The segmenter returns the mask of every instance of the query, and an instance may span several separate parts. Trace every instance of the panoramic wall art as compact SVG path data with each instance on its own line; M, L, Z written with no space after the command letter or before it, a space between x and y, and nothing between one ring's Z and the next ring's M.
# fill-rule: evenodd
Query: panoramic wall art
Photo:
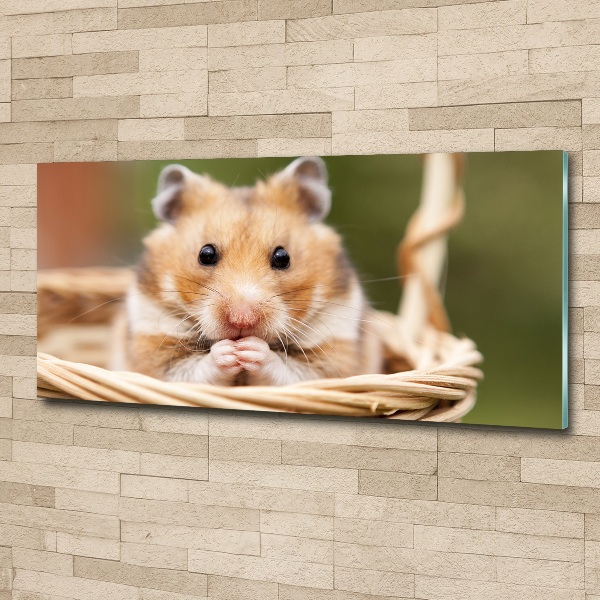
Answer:
M558 151L536 152L223 159L98 163L38 164L38 396L46 398L313 414L376 420L448 422L560 429L567 426L567 279L566 154Z

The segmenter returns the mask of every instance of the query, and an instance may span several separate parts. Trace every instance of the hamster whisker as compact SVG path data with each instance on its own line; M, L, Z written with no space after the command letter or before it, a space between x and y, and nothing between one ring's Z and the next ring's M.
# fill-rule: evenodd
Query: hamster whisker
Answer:
M300 342L297 337L292 334L288 329L280 320L276 319L277 322L280 326L286 335L289 335L292 339L292 340L298 347L301 351L305 358L307 364L310 369L310 362Z
M289 324L289 327L293 328L293 330L299 334L304 336L309 343L313 344L322 352L324 357L338 370L338 375L342 373L329 356L325 350L304 332L299 329L299 328ZM311 348L307 349L311 351L318 357L318 354ZM304 324L300 320L299 323Z

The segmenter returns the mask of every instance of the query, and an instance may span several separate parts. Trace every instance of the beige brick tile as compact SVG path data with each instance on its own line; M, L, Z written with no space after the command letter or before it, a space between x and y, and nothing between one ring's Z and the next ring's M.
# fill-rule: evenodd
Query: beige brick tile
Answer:
M600 541L600 516L598 515L587 514L585 517L585 536L586 540L591 540Z
M596 176L600 175L600 152L596 150L592 150L588 151L583 151L583 172L584 176Z
M583 558L583 544L582 540L501 532L479 531L442 527L435 527L416 525L414 531L415 541L415 548L435 551L483 554L494 556L506 556L520 558L532 558L576 562L581 562Z
M12 553L13 567L17 569L21 569L51 573L59 575L69 576L73 576L73 560L72 556L50 552L20 548L14 548Z
M209 25L208 30L208 43L209 47L217 47L251 45L285 43L285 20L263 20L261 21L250 21L238 23L226 23Z
M600 512L600 499L595 488L575 488L557 485L504 482L494 482L440 478L438 484L439 499L448 502L485 504L497 506L580 512Z
M10 122L11 118L11 104L8 102L3 102L5 103L0 103L0 123Z
M120 120L118 123L118 141L124 141L163 140L184 140L184 121L181 119L132 119Z
M183 571L128 565L111 561L79 557L75 557L74 568L76 577L83 577L95 580L96 585L104 585L100 582L112 582L116 584L125 584L131 586L139 586L202 597L206 596L207 579L205 575Z
M160 94L144 95L140 96L140 112L139 116L143 118L166 117L183 117L199 115L206 115L208 111L206 94L184 93L177 94Z
M332 133L337 134L359 134L363 132L375 131L386 132L400 130L407 130L409 121L409 110L405 109L388 109L386 110L371 110L337 111L332 114Z
M35 292L37 285L37 276L36 272L30 271L18 271L14 270L10 272L10 290L24 292Z
M137 408L79 404L64 402L56 403L38 400L19 401L14 415L16 419L54 423L78 424L83 423L90 426L136 429L139 425Z
M235 438L211 437L209 443L209 452L211 461L217 460L224 461L236 461L272 464L281 464L282 458L281 442L277 440L260 440L244 438Z
M515 50L593 44L592 40L597 39L600 21L593 20L568 23L550 23L527 25L494 26L467 30L460 30L440 31L438 38L438 50L440 55L502 52Z
M181 594L177 593L158 590L147 588L140 588L140 600L196 600L197 596L193 596L186 594Z
M585 386L584 397L584 409L589 410L600 410L600 386L595 386L589 385ZM583 377L580 378L583 380Z
M550 0L533 0L528 3L527 19L529 23L541 23L547 21L563 21L596 18L600 16L600 12L595 5L591 5L583 0L575 0L566 4Z
M329 541L287 536L267 534L261 534L261 556L267 558L323 564L333 564L333 543Z
M584 125L582 129L583 133L583 149L600 149L600 125Z
M170 455L187 456L193 456L206 459L208 445L206 436L194 436L161 432L139 431L126 431L119 429L98 428L76 425L74 433L75 444L94 448L106 448L114 450L127 450L135 452L152 452Z
M366 87L357 87L355 95L355 108L360 109L403 108L430 106L437 104L437 85L433 82L422 82L418 83L409 83L374 85Z
M99 98L87 97L41 100L21 100L12 102L13 121L33 121L99 119L138 118L139 114L139 98L134 96L125 96L121 97L111 97Z
M232 157L256 156L256 142L252 140L229 140L223 141L219 140L210 142L203 141L171 142L119 142L119 160L158 160L191 158L195 159L221 157L221 158Z
M284 441L282 448L282 463L288 464L329 467L364 469L371 469L383 471L398 471L406 473L416 473L432 475L437 471L437 457L435 452L423 452L389 448L372 448L361 446L349 447L341 444L289 442Z
M596 332L600 331L600 307L589 307L584 310L583 321L583 325L582 329L585 331L591 331Z
M313 114L297 115L282 115L247 116L231 117L193 117L185 119L185 139L254 139L262 137L269 138L280 136L291 138L299 135L304 138L314 137L319 138L331 135L331 114Z
M10 568L12 565L12 552L11 548L6 547L2 547L0 550L0 566L4 568L6 567Z
M52 487L39 486L5 481L0 483L0 502L10 504L15 504L33 506L54 507L55 491Z
M104 120L91 120L83 124L76 121L58 121L23 123L10 123L0 124L0 135L6 143L33 142L51 142L63 140L85 140L108 141L116 138L117 132L117 121L110 119ZM27 188L20 186L12 192L17 196L30 195L30 190L35 192L35 188ZM18 227L32 226L36 223L23 223L13 220L12 225ZM11 187L7 186L0 189L6 192L11 192Z
M17 335L20 333L27 335L35 335L36 330L35 317L34 315L0 315L0 335Z
M164 27L161 23L158 27L154 28L131 30L124 29L81 33L73 35L73 50L74 54L85 53L123 51L158 49L164 49L171 50L175 48L198 47L207 45L207 26Z
M334 515L334 493L279 489L276 494L269 488L239 484L222 484L211 482L189 482L189 501L196 504L225 506L291 512L299 512L309 514Z
M388 448L400 448L410 450L435 450L437 446L437 432L435 428L422 427L402 424L401 435L399 435L398 423L368 423L357 421L295 417L282 414L254 415L250 413L242 414L230 414L223 412L210 415L210 435L221 437L243 437L263 439L277 439L291 441L320 443L325 439L331 443Z
M12 377L19 376L25 376L31 373L34 368L34 364L33 357L27 356L4 356L0 362L0 376L4 375Z
M266 533L308 538L326 540L333 540L333 534L334 526L333 517L328 516L270 511L261 511L260 518L260 529L261 533Z
M12 38L12 58L41 57L64 55L71 54L72 50L71 39L72 41L72 34L50 34L46 35L15 37Z
M174 433L181 433L200 436L208 435L208 416L202 411L196 409L178 408L162 406L160 407L154 407L146 406L140 413L140 428L146 431L150 431Z
M466 81L462 80L452 81L440 81L438 85L438 99L440 105L474 104L563 100L570 100L574 98L591 94L593 90L597 88L599 79L597 73L575 73L514 75L503 77L479 78Z
M113 560L120 560L120 541L83 535L78 533L74 534L59 532L57 534L57 552L72 555Z
M250 509L233 507L212 506L175 502L164 502L127 498L121 498L119 514L122 521L137 521L142 513L146 522L151 523L181 525L187 525L193 523L200 527L229 529L245 531L259 531L259 511Z
M468 130L438 131L432 132L422 131L408 132L404 131L392 132L366 132L359 138L354 134L334 134L332 144L332 150L334 154L371 154L394 153L453 152L461 151L484 152L493 150L494 129L470 129Z
M590 332L586 332L584 335L584 344L583 353L585 358L596 359L596 360L600 359L600 333Z
M4 164L44 162L51 162L53 158L53 149L51 144L39 143L41 144L12 144L0 145L0 162Z
M552 536L568 538L582 538L584 534L584 515L576 513L497 507L496 512L496 529L500 531L535 535Z
M522 481L534 483L546 483L554 485L559 485L594 488L600 486L600 465L595 462L525 458L522 461Z
M145 475L171 477L194 480L204 480L208 479L208 459L200 457L173 456L157 454L143 453L140 456L140 472Z
M37 181L37 165L33 164L29 165L0 165L0 177L3 183L2 187L0 189L4 189L4 186L24 186L35 185ZM21 190L16 190L17 194L21 192Z
M410 60L437 57L437 36L433 34L425 35L402 35L390 36L387 31L379 37L371 35L363 38L356 39L354 43L354 59L359 62L366 61L377 61L396 60L400 56L406 60Z
M120 495L126 497L141 498L157 500L178 501L187 502L188 498L188 484L186 480L164 477L157 477L130 475L125 474L121 476L121 488Z
M0 524L0 535L3 543L10 547L15 547L28 548L40 550L47 550L46 537L46 532L42 530L29 527L24 527L5 524Z
M437 481L436 476L395 473L379 471L361 470L359 480L359 493L369 495L427 500L432 500L437 498Z
M219 71L211 72L209 76L209 89L210 93L250 92L263 90L286 89L286 67L261 67L263 68L237 69L226 71Z
M170 6L157 6L136 8L118 9L118 20L120 29L135 29L165 27L172 27L257 20L257 5L255 0L229 0L225 1L189 3Z
M596 124L600 123L600 98L582 98L582 124Z
M209 575L216 575L282 583L293 585L302 585L328 589L333 589L333 566L302 562L241 555L235 555L217 552L209 552L198 550L189 550L189 570L205 572Z
M444 56L439 56L437 76L439 80L458 80L499 77L528 74L528 63L529 59L527 50L516 50L512 51L489 53L478 53L462 55Z
M34 337L28 337L16 335L0 336L0 354L15 355L22 356L35 355L36 351L36 341Z
M60 509L66 509L85 513L87 512L96 514L115 515L119 515L119 498L117 493L112 494L101 492L96 492L83 490L62 488L56 488L55 508Z
M518 150L522 150L526 148L529 150L547 150L551 149L580 150L582 146L581 129L574 127L563 128L551 127L540 127L536 128L502 129L497 129L495 133L495 147L497 151Z
M209 598L216 600L245 600L248 598L261 598L261 600L279 600L279 595L278 584L274 583L265 582L234 578L215 576L212 575L208 577L208 590Z
M308 41L347 38L359 38L391 35L421 34L436 31L437 27L436 11L431 9L421 9L418 8L394 11L368 12L357 15L338 15L287 21L286 37L287 41Z
M436 81L437 67L436 59L434 57L424 59L353 63L289 67L287 75L288 87L293 88L309 88L380 85L386 83L398 83L432 81Z
M171 47L173 48L145 49L139 51L139 68L140 72L170 71L174 70L193 71L208 69L208 60L207 49L204 47L183 47L185 48Z
M109 597L115 600L138 600L137 589L127 585L116 585L111 583L99 582L81 578L50 574L40 573L33 571L18 570L15 574L15 578L13 583L14 589L29 592L50 594L45 597L53 600L59 593L63 598L65 593L75 600L98 600Z
M208 57L208 64L211 71L231 69L254 68L282 66L320 65L352 61L353 55L353 46L351 40L331 40L329 41L305 42L234 47L211 48Z
M600 203L587 203L570 207L569 214L569 225L570 229L591 229L600 227Z
M439 476L469 479L501 481L520 481L521 465L520 459L516 457L506 457L488 456L481 454L442 453L438 453Z
M275 3L270 0L258 0L258 19L289 19L322 16L331 14L331 3L327 0L279 0Z
M29 399L35 399L37 396L37 388L36 386L37 382L36 378L29 376L13 376L13 396L20 399L24 398Z
M78 446L68 446L18 441L13 442L13 460L18 462L91 469L102 471L115 471L133 473L138 473L140 468L139 453L116 450L107 450L95 448L89 448Z
M485 429L444 428L439 430L439 447L441 452L458 452L504 456L517 456L539 458L550 458L564 460L584 460L595 461L600 460L600 449L593 441L585 437L559 434L555 432L537 431L512 431Z
M335 585L336 589L372 594L379 596L391 596L412 597L414 594L414 576L410 574L384 572L380 571L361 569L350 569L336 566L335 571Z
M404 547L408 548L413 546L413 525L405 523L392 523L388 521L377 521L361 519L336 518L334 524L334 540L338 542L342 542L366 545L397 547Z
M81 141L60 141L54 143L54 162L80 162L113 161L117 159L117 142L103 142L83 140Z
M15 15L32 14L72 10L86 9L106 7L111 7L115 6L115 0L22 0L18 6L9 0L2 0L0 4L3 14L10 15L17 14Z
M52 78L63 78L81 75L93 75L115 73L132 73L138 71L138 52L115 52L93 53L81 55L71 55L23 59L14 59L12 63L12 75L14 80L27 79Z
M138 544L123 542L121 544L121 561L125 564L131 564L146 567L155 567L167 569L176 569L182 571L187 570L187 550L184 548L168 547L148 544Z
M583 592L546 587L523 585L518 585L494 582L468 582L452 578L446 579L435 577L415 576L415 596L434 600L478 600L489 597L495 600L511 600L515 598L522 600L579 600L584 600Z
M11 441L7 439L0 439L0 460L5 461L9 461L11 458ZM1 418L10 418L12 411L12 405L9 411L5 406L1 411L0 409Z
M10 59L12 50L11 45L11 37L7 36L0 36L0 59Z
M587 306L598 305L598 295L600 292L600 284L596 281L579 281L573 283L571 287L573 290L571 302L573 306ZM586 275L591 279L595 279L593 273L597 272L598 266L596 257L591 259L586 266Z
M600 68L600 52L597 46L569 46L558 48L538 48L529 51L529 71L532 73L555 73L579 71L598 71Z
M208 82L207 72L202 70L195 71L177 71L111 74L107 75L77 76L73 78L73 93L75 98L82 97L127 96L161 94L166 92L171 93L206 93Z
M111 29L115 29L117 25L117 16L115 10L111 8L96 8L80 10L67 10L59 12L51 12L32 14L6 15L0 25L0 33L16 36L26 36L45 35L50 31L54 34L65 34L86 31L95 31Z
M15 80L12 85L12 100L18 100L49 98L65 98L72 97L72 78L54 78L52 79L37 79Z
M49 465L40 470L39 465L13 462L2 462L3 475L6 480L21 483L26 483L34 485L45 485L53 487L71 487L84 490L114 492L118 492L118 474L87 469L79 469ZM17 411L16 404L13 408L13 413Z
M485 2L470 4L440 7L438 11L438 30L457 29L479 29L484 23L486 27L506 26L527 23L527 3L523 0L508 0L500 3L492 2Z
M261 542L259 533L251 531L240 531L225 529L214 529L198 527L129 522L123 522L121 528L121 539L125 542L131 542L137 544L157 544L163 547L173 547L222 552L236 554L260 555Z
M306 155L318 155L323 156L331 154L331 138L310 138L306 139L288 138L273 138L267 139L257 140L257 156L283 156Z
M74 511L59 510L54 508L30 506L2 504L0 508L0 514L4 523L23 527L29 527L74 533L80 533L110 539L118 539L119 533L119 523L117 518L110 516L86 514Z
M283 488L300 489L316 491L332 491L354 493L358 492L358 471L351 469L343 469L282 465L265 465L250 463L218 461L211 461L209 481L221 483L239 483L257 485L274 488Z
M559 588L584 589L584 565L580 563L564 562L549 560L535 560L520 558L509 558L499 557L497 564L499 582L519 584L526 582L530 585L537 586L546 586Z

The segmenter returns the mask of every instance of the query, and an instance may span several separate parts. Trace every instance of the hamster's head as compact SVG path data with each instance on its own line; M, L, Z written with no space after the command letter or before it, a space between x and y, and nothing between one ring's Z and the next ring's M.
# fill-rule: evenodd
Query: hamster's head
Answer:
M343 298L356 278L347 259L339 235L321 221L329 212L331 201L326 165L319 157L298 158L283 170L251 187L228 187L204 175L199 175L180 165L170 165L160 173L157 197L153 199L153 209L161 224L144 239L146 250L138 269L138 284L142 293L150 295L175 316L181 319L182 333L201 337L210 342L256 335L273 345L306 344L306 329L300 334L300 326L318 318L319 311L327 313L333 298Z

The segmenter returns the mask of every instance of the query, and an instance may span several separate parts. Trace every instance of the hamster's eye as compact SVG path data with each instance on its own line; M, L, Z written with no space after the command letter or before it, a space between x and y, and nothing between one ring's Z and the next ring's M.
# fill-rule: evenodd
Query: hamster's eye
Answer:
M290 264L290 257L287 251L282 247L277 247L274 251L271 258L271 268L278 270L282 270L288 268Z
M219 258L217 251L214 245L208 244L202 247L199 253L198 258L198 262L203 265L214 265L218 262Z

